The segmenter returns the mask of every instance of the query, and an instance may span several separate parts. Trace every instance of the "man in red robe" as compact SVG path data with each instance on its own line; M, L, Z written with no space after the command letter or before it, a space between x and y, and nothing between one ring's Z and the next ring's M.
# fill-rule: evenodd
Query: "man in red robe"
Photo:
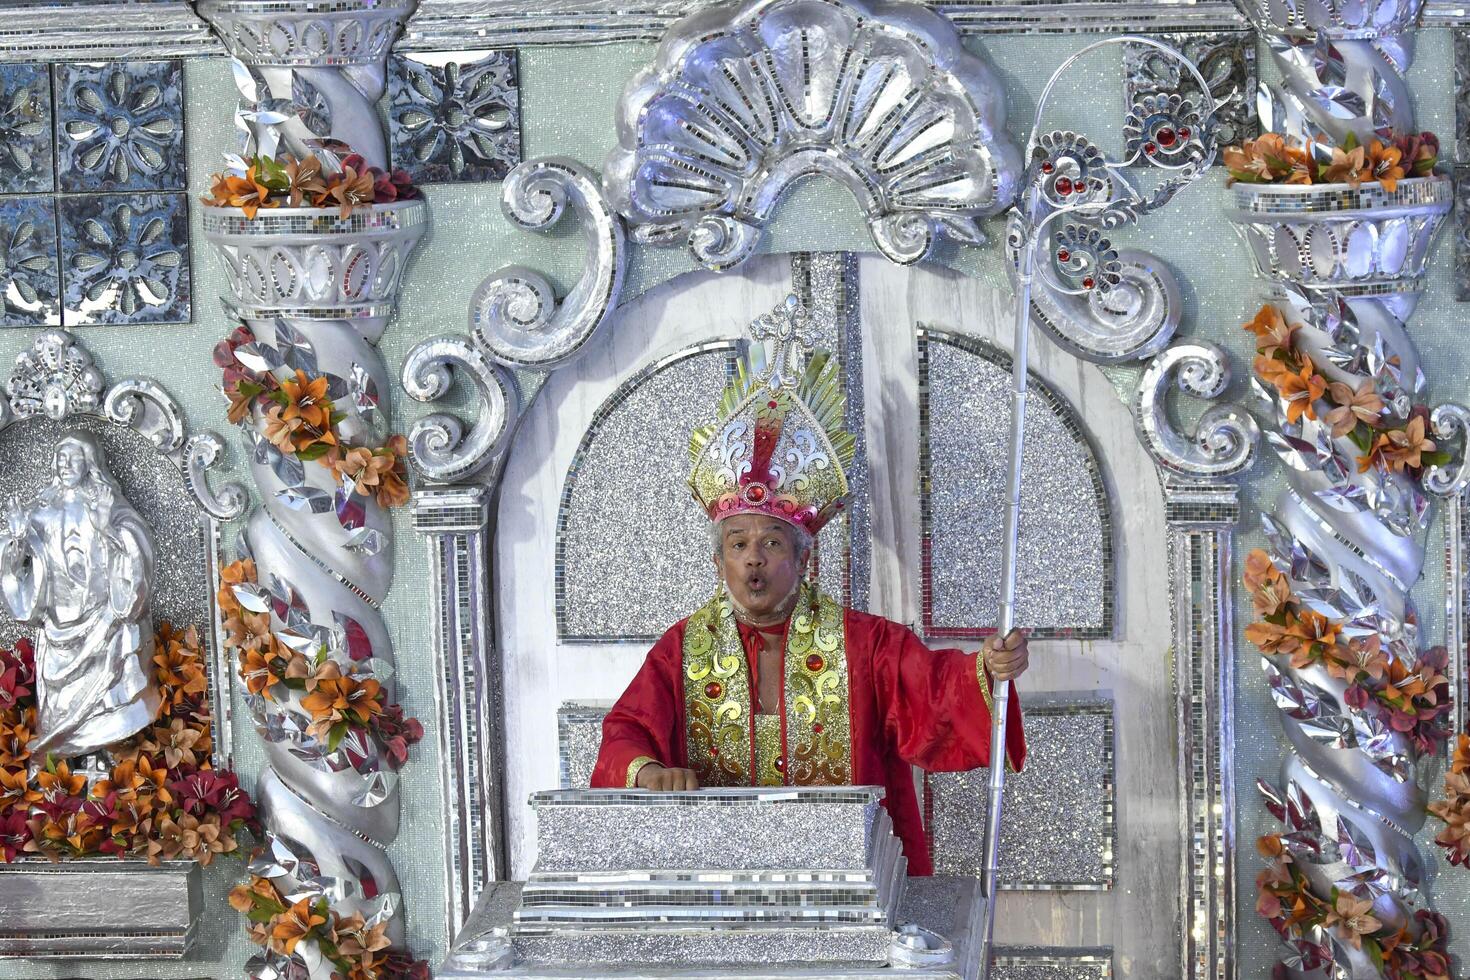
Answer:
M713 521L712 542L720 589L708 604L664 633L603 723L603 740L592 778L593 787L680 790L736 785L883 785L886 805L914 875L931 873L911 766L933 771L964 771L990 765L991 680L1013 680L1027 668L1026 640L1018 632L988 641L980 658L957 650L929 650L909 629L882 618L842 607L804 579L814 535L842 505L853 440L840 429L843 401L834 363L817 353L799 379L784 379L779 371L744 370L724 396L722 421L693 435L691 488ZM1026 755L1019 699L1011 697L1005 757L1018 770Z

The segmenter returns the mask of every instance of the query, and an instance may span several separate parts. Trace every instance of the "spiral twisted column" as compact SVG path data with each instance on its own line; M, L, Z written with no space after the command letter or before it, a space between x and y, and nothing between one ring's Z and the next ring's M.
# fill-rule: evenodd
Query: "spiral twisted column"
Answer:
M1432 176L1400 180L1392 191L1379 184L1236 185L1229 217L1249 247L1259 273L1273 284L1267 299L1296 330L1287 343L1333 389L1301 391L1257 379L1256 390L1273 408L1266 438L1284 462L1287 485L1262 519L1272 565L1284 575L1294 602L1338 631L1324 640L1395 677L1412 671L1425 659L1410 591L1422 572L1431 499L1417 477L1418 467L1377 459L1359 429L1335 436L1328 415L1350 388L1373 421L1372 435L1408 423L1425 379L1407 329L1437 230L1452 201L1449 180ZM1260 784L1268 806L1286 827L1281 840L1308 891L1336 916L1300 934L1276 924L1293 951L1283 963L1294 977L1375 978L1387 968L1352 937L1404 927L1416 939L1424 930L1426 862L1412 839L1426 819L1423 755L1432 747L1398 727L1379 701L1365 693L1357 668L1318 657L1288 656L1291 641L1265 658L1265 672L1289 746L1278 785ZM1385 130L1412 134L1414 116L1403 77L1411 49L1404 34L1417 17L1418 2L1363 4L1292 0L1263 0L1251 13L1282 73L1283 83L1260 93L1262 127L1301 147L1327 136L1321 155L1352 134L1365 146Z
M303 403L328 404L330 439L312 448L282 438L280 411L260 397L251 401L240 423L260 504L247 519L237 558L253 560L253 571L236 572L233 597L246 612L267 616L275 650L307 657L311 687L274 684L245 697L270 762L256 789L268 840L250 871L270 882L288 905L304 898L344 919L359 915L395 948L405 944L398 878L385 850L397 835L400 809L397 771L406 749L379 725L324 725L320 706L307 703L322 677L348 676L347 690L378 692L378 703L395 712L392 642L380 606L393 581L393 531L383 494L316 455L323 448L340 457L407 446L390 433L386 396L391 379L376 345L396 304L401 271L427 223L420 199L358 206L344 217L335 206L263 208L251 218L237 208L205 207L204 232L229 269L231 290L224 303L243 328L227 342L231 368L246 377L310 393ZM383 92L386 56L414 2L349 5L306 0L200 0L199 9L226 43L242 101L236 116L244 157L319 158L325 173L339 172L354 152L369 166L387 167L386 139L373 106ZM246 967L254 978L301 977L329 980L337 966L312 934L287 951L273 946Z

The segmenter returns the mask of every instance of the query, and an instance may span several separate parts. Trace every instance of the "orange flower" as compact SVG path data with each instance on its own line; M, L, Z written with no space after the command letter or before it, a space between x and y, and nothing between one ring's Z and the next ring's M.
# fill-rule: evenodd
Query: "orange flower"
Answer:
M1265 304L1259 310L1253 320L1245 325L1246 329L1258 338L1257 344L1258 354L1271 359L1279 351L1290 352L1292 336L1300 326L1296 324L1288 324L1280 310L1272 304Z
M1322 397L1326 390L1326 381L1314 372L1314 366L1309 358L1303 357L1301 370L1294 372L1284 372L1277 387L1286 405L1287 420L1293 424L1299 422L1303 415L1310 419L1316 420L1314 404L1316 399Z
M241 679L245 681L248 693L261 695L268 700L275 700L269 688L277 681L271 666L271 659L261 650L246 650L241 653L238 671Z
M1299 645L1298 638L1290 634L1286 626L1274 624L1265 620L1247 625L1245 633L1247 640L1257 646L1264 654L1287 653L1295 651Z
M1392 430L1384 434L1388 441L1388 446L1383 455L1393 470L1400 471L1406 468L1417 469L1422 466L1421 454L1436 451L1436 445L1434 441L1427 438L1424 417L1416 415L1410 419L1404 428Z
M1276 615L1291 599L1290 587L1285 577L1277 568L1263 549L1255 549L1246 558L1244 582L1252 596L1257 615L1261 617Z
M202 199L205 204L212 206L227 206L240 208L248 219L254 219L259 208L274 208L278 202L270 201L270 190L257 178L258 164L252 164L243 178L232 174L215 175L210 197Z
M286 400L282 417L287 420L301 418L306 425L316 430L324 430L330 426L333 404L327 396L328 380L324 375L311 380L305 372L297 369L295 379L285 379L280 384L279 390Z
M1285 378L1290 377L1293 373L1291 366L1283 359L1258 355L1253 362L1253 368L1263 381L1280 390Z
M1335 645L1340 628L1339 624L1316 612L1309 610L1301 610L1298 616L1288 626L1288 632L1298 637L1307 644L1322 644L1325 648Z
M385 446L375 450L359 447L352 448L332 462L332 468L339 479L349 479L353 481L356 492L365 496L375 496L380 506L390 508L406 504L410 495L406 480L407 476L405 461L407 450L406 438L395 434Z
M1287 852L1280 834L1268 834L1258 838L1256 846L1261 856L1270 860L1282 858L1290 860L1289 852Z
M301 702L302 707L311 713L315 720L331 719L336 721L350 706L350 698L354 681L347 677L319 679L314 691L304 697Z
M36 774L36 788L28 796L34 802L57 802L68 797L79 797L85 794L87 783L86 776L80 773L72 774L66 761L56 762L53 771L44 768Z
M279 952L289 955L294 951L299 942L303 939L316 927L326 922L325 917L318 914L312 907L308 899L303 899L271 919L271 948Z
M220 570L220 586L216 598L222 616L229 616L241 609L234 595L233 586L241 584L254 584L256 580L256 572L253 559L242 559L222 566Z
M1246 140L1238 147L1227 147L1223 152L1223 161L1233 180L1253 183L1269 183L1277 180L1291 172L1292 165L1283 136L1275 133L1266 133L1253 140Z
M29 802L28 794L29 790L27 771L24 767L16 768L0 767L0 815L13 807Z
M1397 181L1405 178L1406 174L1401 164L1403 155L1399 149L1391 145L1386 145L1374 139L1369 145L1367 154L1372 177L1379 181L1384 190L1391 193L1396 190Z
M389 948L390 944L386 936L387 922L381 922L371 927L367 927L363 918L360 914L355 913L351 916L340 918L335 925L338 951L349 960L355 960L364 967L369 966L376 959L375 954L382 950Z
M1327 916L1323 923L1324 927L1335 929L1338 935L1356 949L1361 949L1363 937L1382 928L1382 923L1372 915L1373 903L1369 900L1361 900L1346 892L1339 892L1335 904L1330 908Z
M291 207L301 207L308 194L313 198L326 193L326 186L322 179L321 161L313 154L299 161L291 160L285 165L288 187L289 202Z
M1334 382L1327 387L1329 395L1336 406L1324 415L1323 421L1330 425L1333 437L1340 437L1353 430L1360 421L1371 426L1378 422L1386 405L1376 391L1374 381L1370 378L1362 381L1356 389L1343 382Z
M373 176L365 169L360 175L351 167L344 167L341 174L335 176L328 187L328 197L336 201L340 206L340 217L344 219L349 216L354 208L372 205L375 196Z
M156 726L154 730L163 749L166 767L171 769L183 764L196 767L198 761L196 753L200 756L208 755L211 742L202 731L189 727L183 719L174 717L167 728Z
M1357 146L1346 152L1340 147L1332 147L1332 161L1327 166L1323 174L1324 182L1345 182L1356 188L1365 180L1373 179L1363 146Z

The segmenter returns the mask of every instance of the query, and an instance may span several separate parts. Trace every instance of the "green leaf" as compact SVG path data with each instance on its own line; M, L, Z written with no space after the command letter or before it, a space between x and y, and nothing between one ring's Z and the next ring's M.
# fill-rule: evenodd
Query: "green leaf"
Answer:
M1421 453L1421 460L1424 466L1443 466L1449 464L1453 458L1451 452L1444 450L1436 450L1432 452Z
M349 728L347 721L339 721L332 726L329 732L328 745L329 752L336 751Z
M1373 439L1372 430L1364 423L1360 421L1348 434L1350 440L1363 454L1370 451Z
M275 913L265 908L257 907L250 910L246 914L248 920L255 923L268 923Z
M317 442L303 449L298 450L296 454L301 461L314 461L319 459L325 455L331 447L327 443Z
M1355 132L1349 130L1342 142L1341 147L1345 152L1350 153L1360 145Z
M284 391L278 388L270 393L269 399L282 407L286 407L290 404L290 400Z
M257 168L257 179L272 191L284 192L289 189L289 179L284 166L268 156L258 157Z

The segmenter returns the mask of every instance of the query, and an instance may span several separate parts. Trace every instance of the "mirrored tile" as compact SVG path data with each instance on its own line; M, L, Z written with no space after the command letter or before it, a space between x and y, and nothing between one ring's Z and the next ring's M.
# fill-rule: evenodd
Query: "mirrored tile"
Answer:
M47 66L35 64L0 65L0 194L50 192L54 186L51 113L51 84Z
M184 194L139 194L131 195L89 195L59 199L65 325L188 322L191 314L187 199Z
M61 191L182 190L185 182L182 64L178 60L97 65L67 64L55 65L56 108L57 178Z
M59 283L55 210L52 199L43 197L0 199L0 326L12 327L59 325Z
M517 57L514 50L395 54L389 61L389 126L394 167L406 170L417 183L470 182L502 179L521 159L521 147Z

